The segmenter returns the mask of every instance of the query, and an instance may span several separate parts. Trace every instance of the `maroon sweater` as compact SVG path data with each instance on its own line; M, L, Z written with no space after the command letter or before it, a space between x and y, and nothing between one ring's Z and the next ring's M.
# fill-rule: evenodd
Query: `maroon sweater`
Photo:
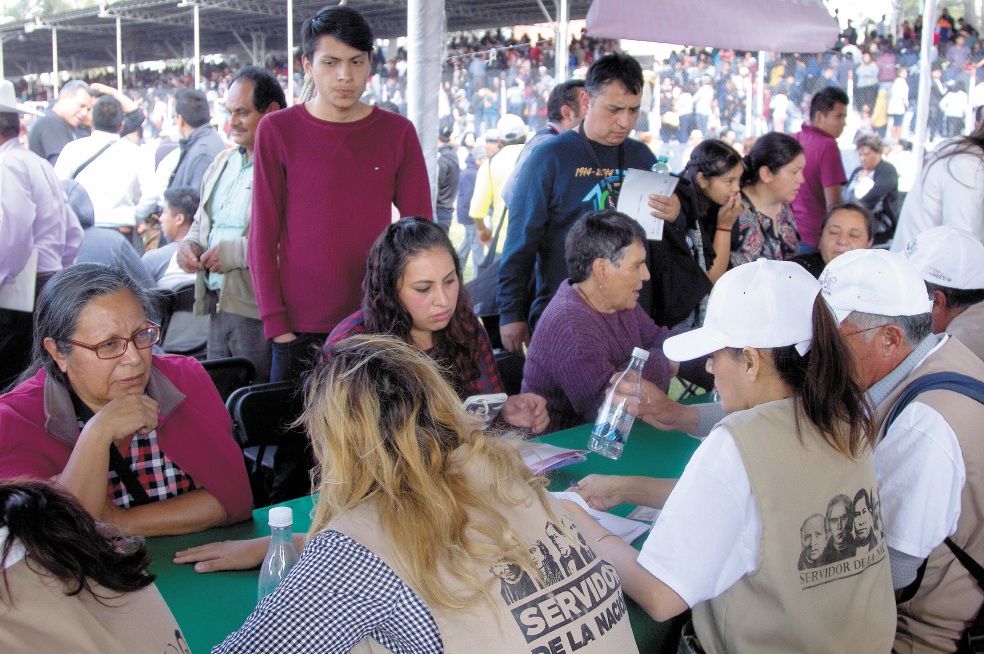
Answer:
M662 351L662 343L675 332L655 324L638 303L633 309L603 315L588 305L568 281L564 280L538 322L530 344L524 370L522 392L538 394L545 398L550 419L549 430L555 431L594 421L603 402L610 378L617 372L627 367L634 346L649 350L650 355L643 369L643 378L666 392L671 377L670 364Z
M350 123L334 123L316 119L302 104L264 117L257 128L254 152L253 206L247 257L266 338L290 332L330 333L337 323L360 307L366 256L375 239L392 220L391 204L395 204L401 216L421 215L432 219L429 178L414 126L403 117L374 108L366 118Z

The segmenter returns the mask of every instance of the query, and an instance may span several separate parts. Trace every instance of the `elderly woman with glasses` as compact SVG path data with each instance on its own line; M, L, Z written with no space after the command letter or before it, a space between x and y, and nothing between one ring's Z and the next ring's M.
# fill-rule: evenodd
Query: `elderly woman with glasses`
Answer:
M96 264L78 264L57 273L44 288L35 311L33 361L14 388L0 397L0 478L18 476L51 479L69 491L97 520L118 525L126 532L145 536L187 533L249 518L251 510L251 494L241 452L232 438L230 418L210 378L196 361L186 357L152 355L151 348L160 338L160 327L147 319L145 292L121 270Z

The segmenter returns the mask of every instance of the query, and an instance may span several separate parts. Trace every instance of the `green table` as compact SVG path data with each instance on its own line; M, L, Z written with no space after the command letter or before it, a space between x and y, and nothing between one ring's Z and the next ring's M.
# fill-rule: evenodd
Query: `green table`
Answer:
M255 606L258 574L256 570L205 574L197 574L191 567L172 564L173 552L193 546L221 540L252 538L269 534L267 523L268 508L254 510L254 521L183 536L149 538L148 544L152 559L151 569L157 576L157 585L182 629L192 652L206 652L242 625ZM570 482L591 473L679 477L699 442L677 432L665 433L639 422L634 427L620 460L615 462L590 452L587 461L551 473L551 490L566 490ZM632 601L628 600L630 620L641 652L659 652L668 632L678 630L677 623L655 623ZM585 449L591 426L586 425L546 436L543 441L559 446ZM306 497L284 503L294 509L294 531L305 531L309 526L313 499ZM625 516L634 507L622 505L611 512ZM643 537L633 544L640 548Z

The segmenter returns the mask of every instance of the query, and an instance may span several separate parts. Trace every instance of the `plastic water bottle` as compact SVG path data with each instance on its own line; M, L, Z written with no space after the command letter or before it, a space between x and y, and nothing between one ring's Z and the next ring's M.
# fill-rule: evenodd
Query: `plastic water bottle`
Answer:
M668 161L668 157L662 155L657 157L656 163L652 165L651 170L652 172L661 173L672 173Z
M291 529L293 521L292 511L291 507L275 507L270 510L268 523L271 528L271 540L269 548L260 570L258 586L258 601L274 591L278 585L287 575L290 570L297 562L299 557L293 542Z
M592 451L615 460L619 459L635 418L625 409L628 397L641 399L642 391L641 383L643 367L649 356L649 351L634 347L629 365L615 383L599 413L588 443L588 448ZM623 381L630 381L634 384L630 392L622 394L621 398L616 400L616 391Z

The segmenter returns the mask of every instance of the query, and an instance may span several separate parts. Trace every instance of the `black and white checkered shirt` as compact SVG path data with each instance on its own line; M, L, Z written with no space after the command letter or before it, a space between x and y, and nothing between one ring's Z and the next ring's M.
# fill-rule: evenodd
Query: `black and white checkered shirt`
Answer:
M367 636L397 654L443 654L444 648L437 625L428 607L386 564L368 549L339 532L326 531L317 535L305 548L298 562L275 592L263 599L241 628L213 649L213 653L239 652L251 654L268 652L347 653Z

